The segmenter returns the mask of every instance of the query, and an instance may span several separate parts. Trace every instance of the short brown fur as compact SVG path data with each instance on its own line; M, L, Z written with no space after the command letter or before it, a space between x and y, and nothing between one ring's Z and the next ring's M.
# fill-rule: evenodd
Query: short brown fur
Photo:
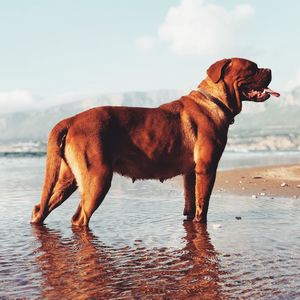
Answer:
M184 216L198 222L206 222L209 200L215 180L218 163L226 144L228 129L233 117L241 111L243 97L240 91L244 85L260 88L266 87L271 80L270 69L258 69L254 63L244 59L235 58L218 61L208 69L208 77L202 81L197 89L175 101L153 108L125 107L114 107L110 106L94 108L59 122L50 133L47 149L47 163L45 180L40 204L34 206L31 223L42 223L51 211L65 201L78 187L81 194L81 200L77 210L72 219L73 225L87 226L93 213L102 202L110 187L113 174L115 172L133 179L157 179L162 181L183 174L185 195ZM217 102L222 102L221 107Z

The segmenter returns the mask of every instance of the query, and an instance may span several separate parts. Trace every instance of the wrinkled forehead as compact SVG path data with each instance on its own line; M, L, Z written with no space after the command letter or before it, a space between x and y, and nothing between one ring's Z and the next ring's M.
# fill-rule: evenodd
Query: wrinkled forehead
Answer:
M256 72L258 68L257 64L249 60L245 59L233 58L232 61L233 70L243 70L252 72Z

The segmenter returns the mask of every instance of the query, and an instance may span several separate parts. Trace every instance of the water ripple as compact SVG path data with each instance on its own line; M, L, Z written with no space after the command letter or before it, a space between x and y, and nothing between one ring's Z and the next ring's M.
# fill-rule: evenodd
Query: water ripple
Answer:
M31 226L29 222L31 209L39 197L43 171L43 160L39 158L6 158L2 165L4 171L0 175L0 221L1 237L0 260L0 298L7 299L23 298L32 299L213 299L294 299L300 298L300 217L300 202L293 199L251 199L232 197L213 197L211 201L208 226L182 221L182 192L176 181L163 184L155 182L138 182L132 185L129 181L119 178L115 178L112 189L103 204L93 217L90 230L71 228L70 219L80 198L77 194L48 218L46 226ZM235 216L241 216L242 220L236 220Z

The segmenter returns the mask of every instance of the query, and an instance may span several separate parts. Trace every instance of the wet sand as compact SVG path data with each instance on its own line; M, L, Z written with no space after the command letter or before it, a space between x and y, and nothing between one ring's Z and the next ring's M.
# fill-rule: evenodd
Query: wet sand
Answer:
M300 198L300 164L295 164L293 165L286 165L274 166L258 167L237 169L231 170L219 171L217 177L214 189L214 193L226 193L252 197L261 197L265 196L274 197L287 197Z

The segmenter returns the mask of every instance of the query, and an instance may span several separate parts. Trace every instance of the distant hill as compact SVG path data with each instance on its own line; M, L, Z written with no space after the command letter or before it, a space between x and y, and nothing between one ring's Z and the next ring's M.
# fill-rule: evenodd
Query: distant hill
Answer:
M133 106L154 107L159 105L162 103L176 99L183 94L175 90L158 90L160 91L146 92L134 92L107 94L85 98L64 104L36 110L11 113L3 115L0 114L0 144L3 143L35 141L46 141L49 130L60 120L93 107L108 105L120 105Z
M236 123L230 128L227 150L293 150L297 151L300 150L300 87L297 87L290 92L282 93L281 98L274 98L272 97L267 101L263 103L259 103L245 102L243 106L243 110L236 118Z
M244 151L249 150L300 150L300 86L290 91L285 93L278 99L272 98L264 103L244 103L242 113L236 117L236 122L230 129L227 150L240 150ZM50 105L46 108L0 115L0 144L3 145L28 142L46 142L49 130L60 120L92 107L106 105L120 105L133 106L154 107L178 98L185 93L181 91L173 90L161 90L149 92L133 92L113 94L105 94L88 98L84 98L65 104L53 106Z

